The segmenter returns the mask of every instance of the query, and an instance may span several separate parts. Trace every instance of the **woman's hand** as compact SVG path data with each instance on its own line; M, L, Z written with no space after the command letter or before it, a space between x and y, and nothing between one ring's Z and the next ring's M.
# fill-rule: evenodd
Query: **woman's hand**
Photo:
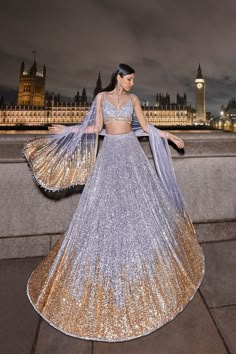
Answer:
M59 134L63 132L65 127L64 125L54 124L56 125L53 125L49 127L48 126L49 133L54 134Z
M171 140L179 149L183 149L184 147L184 141L178 137L173 134L167 133L167 139Z

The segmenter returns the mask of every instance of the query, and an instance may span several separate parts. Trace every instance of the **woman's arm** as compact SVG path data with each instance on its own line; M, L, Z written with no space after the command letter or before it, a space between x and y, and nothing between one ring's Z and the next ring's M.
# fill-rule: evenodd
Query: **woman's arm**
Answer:
M135 95L131 95L133 96L133 100L134 110L136 116L139 122L141 127L145 132L149 133L148 128L148 123L143 113L143 111L139 100L137 96ZM183 148L184 146L184 142L178 137L173 134L169 133L170 132L165 132L159 129L160 136L163 138L166 138L171 141L179 148Z
M159 131L164 134L165 137L169 140L170 140L180 149L184 148L184 141L175 135L170 133L171 132L167 132Z
M148 128L148 124L146 119L143 113L141 105L139 100L137 96L136 95L132 95L132 100L134 108L134 111L139 123L141 127L145 132L149 133Z
M102 103L104 92L97 94L96 99L96 126L94 126L94 132L95 132L99 133L102 129L103 128L103 124L104 120L103 121L102 107Z
M98 133L102 130L103 126L102 104L102 93L99 93L96 98L96 113L95 124L87 127L85 131L82 132L84 133ZM49 133L56 134L64 133L63 132L66 127L65 125L55 124L50 127L48 127L48 129ZM70 130L72 132L76 132L80 126L81 125L75 125L73 130L73 125Z

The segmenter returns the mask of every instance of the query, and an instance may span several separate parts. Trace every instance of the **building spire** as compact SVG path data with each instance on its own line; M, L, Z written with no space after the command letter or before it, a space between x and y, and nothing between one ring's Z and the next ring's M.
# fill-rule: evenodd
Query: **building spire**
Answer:
M21 74L22 76L25 69L25 65L23 60L20 67L20 76Z
M36 51L34 49L32 52L34 56L34 61L32 66L30 70L31 75L36 75L37 71L36 57L35 59L36 55Z
M199 79L203 79L202 70L200 64L199 62L199 64L197 73L197 77L195 78Z
M83 103L87 103L87 95L86 90L87 89L83 88L81 99L82 104Z
M46 65L44 63L43 70L43 77L46 78Z
M99 72L97 81L96 86L94 90L94 97L100 92L102 91L102 84L100 72Z
M101 75L99 71L98 79L97 80L97 84L101 86L102 82L101 84Z
M36 51L34 49L33 52L32 52L34 56L34 63L36 63Z

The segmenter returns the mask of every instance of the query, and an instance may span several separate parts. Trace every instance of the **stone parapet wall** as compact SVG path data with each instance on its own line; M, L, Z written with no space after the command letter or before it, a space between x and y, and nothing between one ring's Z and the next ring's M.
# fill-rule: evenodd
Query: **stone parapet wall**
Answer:
M54 243L67 227L79 201L81 188L74 192L51 193L41 190L33 180L30 170L21 153L24 142L40 135L7 135L0 135L0 258L13 258L46 255ZM176 133L185 140L185 154L177 152L171 145L170 147L177 179L188 206L188 211L196 227L200 243L219 240L232 239L236 237L236 190L235 186L236 168L236 134L223 132L213 132L209 133ZM150 161L153 165L152 158L147 138L141 138L140 142Z

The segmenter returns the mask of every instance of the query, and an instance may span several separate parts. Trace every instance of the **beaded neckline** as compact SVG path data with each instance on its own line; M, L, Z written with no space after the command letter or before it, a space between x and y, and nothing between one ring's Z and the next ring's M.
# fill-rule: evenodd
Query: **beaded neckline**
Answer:
M110 104L115 110L119 111L130 104L132 104L132 99L131 99L127 102L125 103L120 107L119 108L117 107L104 96L103 104L105 100L107 105L107 103Z

